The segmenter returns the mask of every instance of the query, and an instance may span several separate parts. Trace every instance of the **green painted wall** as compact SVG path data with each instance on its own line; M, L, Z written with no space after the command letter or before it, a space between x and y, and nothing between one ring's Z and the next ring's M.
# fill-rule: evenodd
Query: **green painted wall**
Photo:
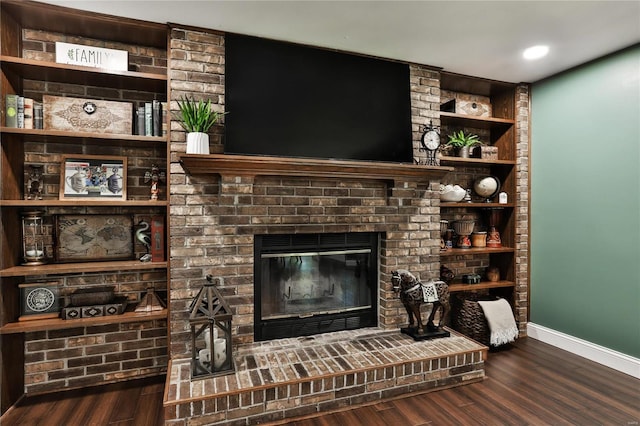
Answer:
M531 198L531 291L530 320L534 323L632 356L640 357L640 44L630 48L532 85Z

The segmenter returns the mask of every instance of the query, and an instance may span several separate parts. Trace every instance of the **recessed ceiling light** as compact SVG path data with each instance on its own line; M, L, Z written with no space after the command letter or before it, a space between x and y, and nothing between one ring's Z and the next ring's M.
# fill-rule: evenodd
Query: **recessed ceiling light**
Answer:
M527 48L523 52L523 57L528 60L532 60L539 59L547 55L549 51L549 47L545 45L538 45Z

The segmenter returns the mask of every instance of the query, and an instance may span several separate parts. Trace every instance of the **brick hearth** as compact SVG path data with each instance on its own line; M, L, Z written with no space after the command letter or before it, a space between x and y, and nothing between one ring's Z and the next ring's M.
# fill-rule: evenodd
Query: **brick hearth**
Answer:
M484 362L487 348L453 331L451 337L417 342L398 331L385 331L378 327L320 335L241 345L234 355L236 370L233 374L191 381L189 360L176 360L171 362L165 395L165 420L167 425L251 425L346 407L396 396L404 393L440 389L484 379Z

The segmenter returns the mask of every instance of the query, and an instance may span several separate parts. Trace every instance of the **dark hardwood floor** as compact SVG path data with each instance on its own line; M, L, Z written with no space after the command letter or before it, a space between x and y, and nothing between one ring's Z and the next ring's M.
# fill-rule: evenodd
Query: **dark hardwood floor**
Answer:
M490 353L486 366L487 379L481 382L441 391L406 396L348 410L275 423L299 426L392 426L459 425L625 425L640 425L640 380L592 362L532 339L524 338L504 349ZM95 388L27 398L0 419L0 425L86 426L90 425L153 426L163 424L162 414L163 378L152 378Z

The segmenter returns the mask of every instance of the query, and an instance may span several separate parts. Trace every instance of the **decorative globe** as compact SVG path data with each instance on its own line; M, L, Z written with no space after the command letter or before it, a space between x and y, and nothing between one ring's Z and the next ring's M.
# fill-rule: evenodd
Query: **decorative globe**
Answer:
M474 183L474 191L480 196L487 199L488 201L497 194L500 190L500 182L497 177L491 176L485 176L477 179Z

